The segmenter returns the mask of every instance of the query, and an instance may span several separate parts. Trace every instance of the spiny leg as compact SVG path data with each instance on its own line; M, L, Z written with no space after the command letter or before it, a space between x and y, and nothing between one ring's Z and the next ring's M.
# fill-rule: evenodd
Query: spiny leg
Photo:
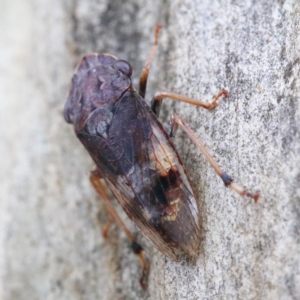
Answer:
M158 35L159 31L162 27L162 26L157 24L154 31L155 38L154 43L151 49L145 65L142 71L140 76L139 87L139 94L144 98L145 96L147 84L147 81L150 67L152 62L157 48L158 42Z
M229 94L225 89L222 89L214 98L211 103L207 103L194 99L175 93L169 92L159 92L155 94L153 99L151 103L151 107L152 111L156 114L157 118L159 116L160 110L162 104L162 100L165 98L171 98L171 99L191 104L196 106L205 108L206 109L211 109L215 108L217 104L217 100L223 95L228 98Z
M174 137L175 132L179 125L187 134L193 141L196 145L199 148L215 171L221 178L224 182L225 186L230 188L242 196L247 196L253 198L255 202L257 202L259 197L258 193L254 194L249 192L242 187L234 183L233 184L233 180L228 174L221 170L220 166L217 163L213 157L207 150L205 146L202 142L195 134L191 129L187 123L185 123L183 119L178 116L179 115L174 114L172 117L172 120L170 132L170 137Z
M122 220L119 216L113 205L111 203L107 195L104 187L101 181L101 178L97 170L91 172L90 179L91 183L103 201L105 205L107 210L112 218L121 228L125 233L127 237L130 241L133 252L138 256L143 269L142 276L140 280L140 283L143 289L147 289L148 266L142 252L143 248L137 243L135 239Z

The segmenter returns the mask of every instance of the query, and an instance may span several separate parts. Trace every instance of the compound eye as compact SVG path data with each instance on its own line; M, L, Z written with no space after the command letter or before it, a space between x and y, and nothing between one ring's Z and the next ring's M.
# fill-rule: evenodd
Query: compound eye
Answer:
M114 68L118 70L129 77L131 76L132 72L132 68L131 66L127 61L123 60L117 60L114 65Z

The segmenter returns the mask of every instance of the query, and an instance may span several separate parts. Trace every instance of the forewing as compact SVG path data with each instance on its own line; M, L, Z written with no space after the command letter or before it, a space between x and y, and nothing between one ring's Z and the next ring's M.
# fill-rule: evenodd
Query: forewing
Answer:
M197 205L187 177L177 153L161 125L143 99L133 91L125 93L113 109L113 116L107 129L106 138L96 135L90 135L83 137L79 137L85 145L98 167L100 173L104 178L122 206L128 215L161 252L174 259L182 252L192 255L196 254L200 235Z

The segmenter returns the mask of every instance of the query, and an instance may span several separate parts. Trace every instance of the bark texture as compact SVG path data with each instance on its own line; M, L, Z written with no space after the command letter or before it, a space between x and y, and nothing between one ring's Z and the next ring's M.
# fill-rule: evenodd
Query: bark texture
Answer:
M1 0L0 36L1 44L0 93L1 179L0 192L0 299L210 299L300 299L300 73L300 3L296 0L228 1L224 0L184 1L145 1L67 0ZM141 290L138 283L141 269L137 259L131 251L124 235L116 226L111 229L108 240L104 240L101 233L107 219L102 206L88 182L89 171L93 169L93 163L74 135L71 127L63 121L62 111L73 70L82 55L92 52L108 52L128 61L133 65L135 86L153 40L154 23L164 24L155 61L152 69L146 98L150 100L156 90L169 90L209 102L223 86L230 91L230 97L222 101L214 111L208 111L169 100L164 102L162 119L166 122L174 110L184 118L201 138L225 170L234 177L236 182L262 193L258 205L226 189L192 142L180 130L175 142L188 171L201 209L202 231L200 254L195 264L185 261L173 262L155 250L119 209L121 215L143 246L151 268L148 291Z

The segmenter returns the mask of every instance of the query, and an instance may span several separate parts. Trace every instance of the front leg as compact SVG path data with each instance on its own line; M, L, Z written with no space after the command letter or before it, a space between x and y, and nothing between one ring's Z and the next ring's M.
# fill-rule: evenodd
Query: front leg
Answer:
M144 67L142 71L140 76L139 89L139 93L144 99L145 97L147 83L150 67L152 63L158 44L158 36L159 32L162 27L161 25L156 25L154 32L154 38L155 36L154 43L151 49L148 57Z

